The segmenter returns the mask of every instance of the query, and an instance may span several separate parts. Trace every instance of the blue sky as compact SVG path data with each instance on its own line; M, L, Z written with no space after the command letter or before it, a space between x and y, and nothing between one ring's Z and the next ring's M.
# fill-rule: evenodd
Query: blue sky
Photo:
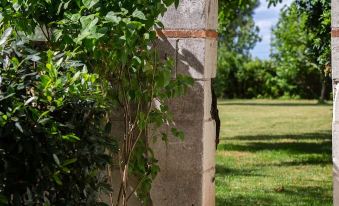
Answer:
M261 59L267 59L269 58L270 50L271 32L271 28L277 23L279 16L280 10L286 5L290 5L293 0L283 0L283 3L279 4L275 7L272 7L268 8L267 0L260 0L260 6L255 10L254 19L256 23L257 27L258 25L260 29L260 35L262 39L262 41L257 43L255 47L251 52L251 53L253 57L257 57Z

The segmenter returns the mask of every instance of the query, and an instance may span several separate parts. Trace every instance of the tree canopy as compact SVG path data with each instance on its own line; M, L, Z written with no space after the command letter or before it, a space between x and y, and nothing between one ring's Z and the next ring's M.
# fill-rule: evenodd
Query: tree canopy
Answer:
M330 18L330 0L297 0L293 2L291 6L282 9L278 23L273 29L273 33L271 55L270 59L264 61L260 60L256 60L250 55L250 51L260 39L258 28L253 20L253 14L259 3L257 0L247 0L243 1L220 1L219 21L220 23L219 29L220 35L219 41L218 74L214 83L218 96L230 98L239 97L269 97L274 98L281 97L306 98L317 98L321 100L330 97ZM251 75L258 74L254 79L263 79L261 75L265 76L264 81L255 83L243 78L250 65L257 65L260 61L262 66L255 66L263 72L255 72ZM284 3L284 0L268 0L269 7L273 7L280 3ZM262 84L261 89L255 89L257 84Z

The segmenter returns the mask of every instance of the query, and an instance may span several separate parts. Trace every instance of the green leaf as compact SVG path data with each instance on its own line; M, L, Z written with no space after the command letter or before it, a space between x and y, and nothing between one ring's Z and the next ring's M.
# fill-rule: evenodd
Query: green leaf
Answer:
M87 38L92 39L97 39L101 38L104 34L97 32L96 24L98 23L99 19L93 15L87 15L89 16L84 16L80 18L80 21L82 26L82 30L78 36L75 40L75 43L80 44L82 40Z
M34 96L30 98L26 101L25 100L24 106L26 106L32 102L33 101L38 99L38 97Z
M132 13L133 18L134 17L142 20L147 20L143 12L137 9Z
M90 30L91 29L97 24L99 19L92 14L93 15L83 16L81 17L80 20L83 30L84 29Z
M71 0L67 1L64 5L64 9L67 9L69 5L69 3L73 0Z
M181 130L180 132L177 128L172 128L171 131L173 135L181 140L185 139L184 138L184 134Z
M72 158L74 159L69 159L63 162L62 166L67 166L76 162L77 160L77 158Z
M42 88L42 89L46 89L50 84L52 80L51 79L49 76L45 75L41 76L40 80L40 84Z
M15 122L15 127L22 133L24 133L23 129L20 123L19 122Z
M61 167L61 170L65 173L69 174L71 172L69 168L65 167Z
M71 84L72 84L79 79L81 72L79 71L75 73L71 80Z
M29 60L34 61L32 62L37 62L42 58L38 56L38 52L37 54L29 55L28 55L26 59Z
M163 140L167 145L168 143L168 137L166 133L161 133L162 138L162 142Z
M38 119L40 119L45 116L49 114L50 112L51 111L46 111L44 112L40 115Z
M38 123L43 125L47 123L48 121L52 119L53 118L45 118L38 120Z
M8 38L11 34L12 32L12 28L7 28L9 29L6 29L2 36L0 40L0 46L1 46L6 43L6 42Z
M138 56L133 56L133 58L132 58L134 62L136 62L139 66L142 62L142 61Z
M110 11L110 13L109 11L105 17L105 21L106 20L115 24L119 24L120 20L121 22L121 17L117 16L115 12Z
M176 1L180 1L179 0L163 0L164 4L168 7L169 6L174 2L172 1L175 1L176 4Z
M60 29L55 29L54 31L53 29L53 34L55 41L57 41L62 37L63 33L64 32Z
M64 136L63 134L62 139L72 142L80 141L80 138L78 137L73 133L65 135Z
M0 101L2 101L15 95L15 93L12 93L4 97L0 96Z
M62 185L63 184L60 177L60 172L58 172L60 171L56 172L53 174L53 178L55 182L59 185Z
M60 161L56 154L54 154L52 155L55 162L59 167L60 165Z
M159 87L164 87L168 85L170 83L171 79L171 71L169 70L162 70L164 71L159 71L158 76L156 80L157 80L157 85L158 83Z
M175 8L178 8L180 0L175 0Z
M89 9L93 7L93 6L99 2L99 0L82 0L83 3L86 8Z

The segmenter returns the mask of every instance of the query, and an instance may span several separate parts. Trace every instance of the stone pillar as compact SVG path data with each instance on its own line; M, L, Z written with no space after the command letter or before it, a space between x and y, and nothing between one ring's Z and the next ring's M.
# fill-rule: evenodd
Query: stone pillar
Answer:
M151 193L151 197L153 201L153 205L170 206L215 206L215 187L214 183L215 169L215 123L211 116L211 78L215 77L216 72L217 50L217 35L216 31L217 23L217 8L218 4L217 0L181 0L178 9L170 8L161 20L165 26L164 30L158 32L159 38L159 46L160 56L164 58L171 56L175 61L175 68L173 72L173 77L179 74L184 74L189 75L194 78L195 82L194 86L189 90L186 96L172 100L169 104L171 110L174 114L174 119L176 127L184 131L186 138L182 141L170 136L167 144L159 141L153 146L156 157L159 161L161 171L154 182Z
M332 150L333 156L332 154L333 160L333 196L334 206L339 206L339 0L332 0L332 72L334 101L333 106L333 113L332 136Z

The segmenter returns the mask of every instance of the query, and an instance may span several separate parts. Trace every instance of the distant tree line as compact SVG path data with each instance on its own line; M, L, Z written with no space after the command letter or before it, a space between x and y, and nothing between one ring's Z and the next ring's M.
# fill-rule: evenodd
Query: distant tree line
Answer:
M330 76L331 74L330 42L331 38L330 33L331 29L330 0L296 0L288 7L282 9L278 23L273 29L273 35L271 45L271 54L269 60L252 59L250 51L260 39L258 34L259 30L255 24L253 18L254 9L258 7L260 0L243 0L241 1L220 1L219 22L219 36L218 73L214 85L217 95L222 98L297 98L318 99L322 101L330 98L331 86ZM275 5L279 1L269 1L270 5Z

